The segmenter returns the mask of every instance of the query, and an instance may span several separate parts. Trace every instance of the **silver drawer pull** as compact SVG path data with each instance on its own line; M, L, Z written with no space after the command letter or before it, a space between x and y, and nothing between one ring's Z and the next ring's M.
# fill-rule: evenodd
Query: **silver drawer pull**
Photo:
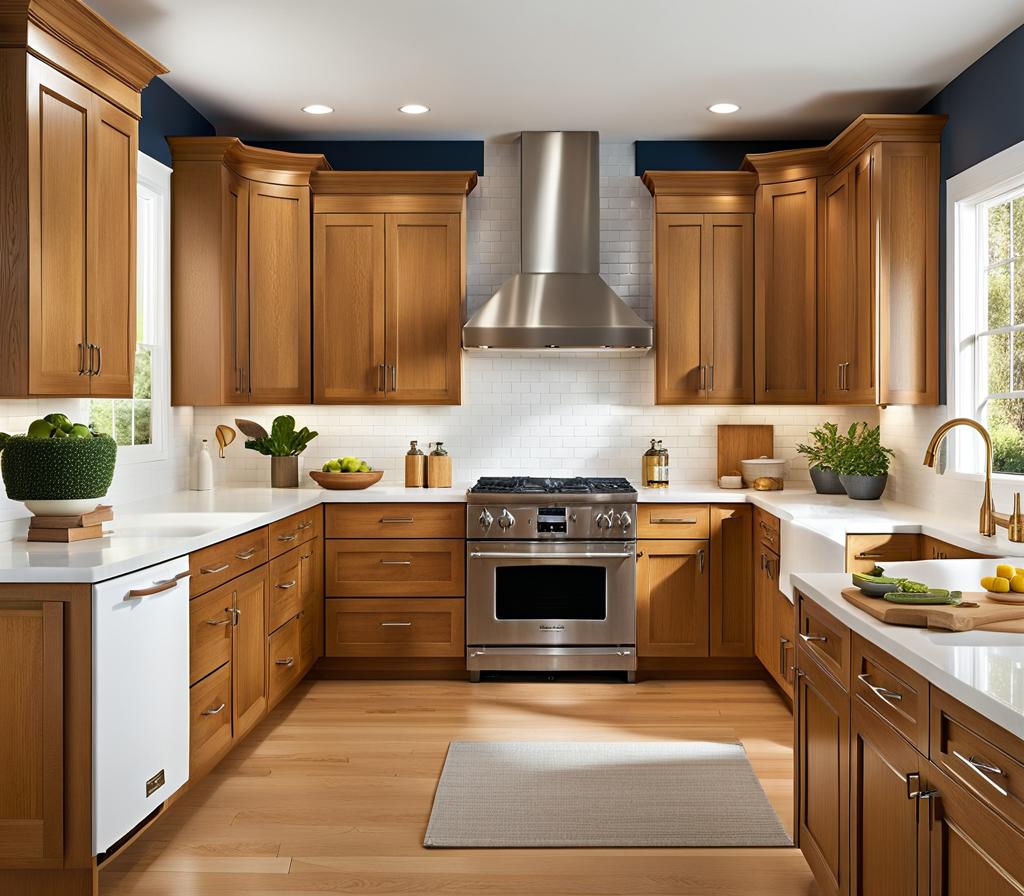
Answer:
M294 664L294 657L286 657L288 658L279 659L275 660L276 665L283 666L290 669Z
M400 621L398 622L382 622L379 624L383 627L411 627L413 623L406 621Z
M378 521L382 524L410 524L414 522L414 518L410 517L405 517L401 518L382 518Z
M873 692L877 696L886 703L892 704L899 702L903 699L903 695L897 692L889 690L871 683L869 673L858 674L857 678Z
M251 559L258 553L258 547L252 547L235 555L236 559L244 561Z
M200 572L203 574L216 574L228 570L230 567L230 563L225 563L220 565L200 568Z
M284 590L288 590L295 587L297 584L297 580L291 580L287 582L280 583L275 586L277 589Z
M651 518L650 521L653 524L666 524L689 525L697 525L697 519L673 518Z
M302 555L300 556L300 560L307 560L311 559L311 552L310 554Z
M827 636L818 634L809 634L799 633L799 637L805 642L827 642Z
M380 559L379 563L383 565L400 565L407 566L412 565L412 560L392 560Z
M203 711L202 714L204 716L211 716L220 714L226 707L226 703L222 702L220 705L214 708L209 708Z
M297 533L298 532L290 534L284 535L278 535L278 542L291 542L297 539Z
M980 760L975 757L966 757L957 751L953 751L953 755L964 763L981 777L987 783L997 791L1001 796L1008 796L1008 791L999 784L991 779L987 774L992 774L1002 776L1006 774L998 767Z
M229 614L228 618L223 620L215 619L207 619L206 624L213 626L221 626L231 624L233 623L235 619L233 610L230 607L225 609L225 613Z
M128 594L123 598L123 602L128 602L167 591L173 589L181 579L186 578L189 574L186 570L169 579L159 580L154 581L151 587L129 590Z
M308 520L301 523L297 526L298 531L303 531L313 527L314 523Z
M861 552L856 555L855 559L884 559L884 554L877 552Z

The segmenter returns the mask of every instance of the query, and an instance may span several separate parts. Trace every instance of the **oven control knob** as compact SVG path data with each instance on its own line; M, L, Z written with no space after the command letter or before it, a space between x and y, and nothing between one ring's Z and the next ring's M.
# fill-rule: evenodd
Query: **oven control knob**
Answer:
M628 512L622 512L617 518L617 523L623 531L628 531L632 524L632 520Z
M606 513L598 513L595 518L595 523L599 529L610 529L613 524L613 517L611 512Z
M493 515L485 508L481 513L478 519L480 526L484 531L488 530L493 522Z
M502 512L497 521L500 528L506 530L512 528L515 524L515 517L509 512L507 508L503 508Z

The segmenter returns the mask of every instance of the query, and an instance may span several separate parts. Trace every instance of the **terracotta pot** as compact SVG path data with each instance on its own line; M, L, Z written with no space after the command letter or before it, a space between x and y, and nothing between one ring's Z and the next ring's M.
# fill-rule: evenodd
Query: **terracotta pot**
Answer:
M271 486L275 488L298 488L298 463L299 459L297 455L279 457L275 456L271 458Z

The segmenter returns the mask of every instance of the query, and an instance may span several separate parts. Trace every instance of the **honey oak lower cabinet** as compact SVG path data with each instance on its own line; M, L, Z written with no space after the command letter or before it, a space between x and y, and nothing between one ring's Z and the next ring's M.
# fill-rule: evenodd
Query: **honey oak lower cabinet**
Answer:
M793 699L793 667L795 663L795 632L793 604L779 589L779 555L760 544L756 553L753 593L754 597L754 654L788 698Z
M709 655L710 595L710 569L709 542L705 540L641 540L637 544L637 657L705 657Z
M710 637L709 652L711 656L753 657L754 617L754 575L750 564L753 546L752 509L749 504L713 505L711 509L711 543Z
M882 533L878 534L847 534L846 545L846 572L870 573L874 567L885 563L909 561L920 559L920 535L913 533Z

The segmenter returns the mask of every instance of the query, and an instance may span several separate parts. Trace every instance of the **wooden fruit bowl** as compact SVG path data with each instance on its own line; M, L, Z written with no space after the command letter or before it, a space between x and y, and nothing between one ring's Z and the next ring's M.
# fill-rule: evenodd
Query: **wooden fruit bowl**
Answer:
M309 471L309 476L323 488L331 490L359 490L368 488L379 481L383 475L383 470L375 470L370 472L360 473Z

